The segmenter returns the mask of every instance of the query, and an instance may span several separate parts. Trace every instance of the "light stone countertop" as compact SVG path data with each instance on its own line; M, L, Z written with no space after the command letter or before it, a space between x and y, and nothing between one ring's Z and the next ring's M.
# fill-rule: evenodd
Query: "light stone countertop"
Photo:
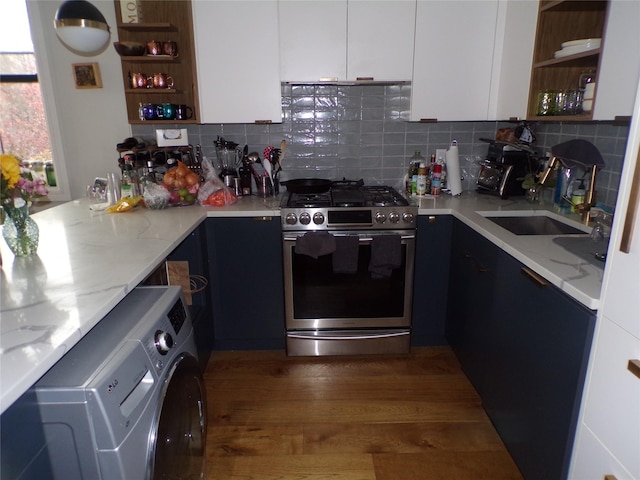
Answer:
M129 212L115 214L92 212L86 199L66 203L33 214L40 230L40 243L37 256L15 259L2 239L0 245L3 263L0 273L1 300L0 311L0 414L32 385L134 288L142 281L207 217L279 216L280 199L251 196L240 198L236 204L223 208L192 206L166 209L157 211L137 208ZM569 253L557 245L548 237L526 237L513 235L475 212L484 211L537 210L522 200L512 201L470 193L456 198L443 195L437 199L419 199L421 215L452 214L589 308L598 309L603 270Z

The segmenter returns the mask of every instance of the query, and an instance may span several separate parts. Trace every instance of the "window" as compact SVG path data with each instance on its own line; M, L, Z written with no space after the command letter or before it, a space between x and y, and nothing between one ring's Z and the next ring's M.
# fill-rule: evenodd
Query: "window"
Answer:
M14 154L45 179L51 188L57 186L50 139L38 75L25 0L3 0L3 14L0 18L0 106L0 152Z

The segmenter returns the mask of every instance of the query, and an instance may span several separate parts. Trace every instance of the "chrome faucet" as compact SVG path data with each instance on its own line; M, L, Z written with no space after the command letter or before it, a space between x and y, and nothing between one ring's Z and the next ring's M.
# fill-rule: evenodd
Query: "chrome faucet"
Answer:
M604 167L605 164L598 150L594 145L587 141L578 139L569 141L552 147L551 151L553 156L545 170L537 182L539 186L543 186L547 180L551 172L561 166L569 169L576 166L591 170L588 189L585 194L584 201L579 204L575 204L566 195L562 195L562 199L573 206L574 210L581 215L583 224L588 225L590 221L590 212L592 207L595 206L595 184L598 167Z

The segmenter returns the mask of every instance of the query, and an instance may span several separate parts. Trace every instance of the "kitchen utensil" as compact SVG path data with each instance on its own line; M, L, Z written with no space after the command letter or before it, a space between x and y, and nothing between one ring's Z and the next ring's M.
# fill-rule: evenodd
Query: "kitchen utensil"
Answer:
M328 191L332 184L332 180L322 179L317 179L294 179L280 182L281 184L286 186L288 191L294 193L310 194L311 193L322 193Z
M267 176L270 180L272 176L273 167L270 161L266 161L262 163L265 171L265 176Z
M280 144L280 154L278 159L278 163L280 164L281 167L285 154L286 150L286 141L283 139Z
M251 163L255 163L260 161L260 158L258 153L256 152L252 152L248 154L248 158Z

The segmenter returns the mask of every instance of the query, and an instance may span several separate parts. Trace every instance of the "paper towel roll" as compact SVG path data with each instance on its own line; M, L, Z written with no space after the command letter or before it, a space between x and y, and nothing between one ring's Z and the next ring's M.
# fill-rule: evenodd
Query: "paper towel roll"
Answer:
M445 158L447 173L446 177L447 181L447 189L451 195L455 196L462 194L462 185L458 151L457 143L453 142L450 148L446 152Z

